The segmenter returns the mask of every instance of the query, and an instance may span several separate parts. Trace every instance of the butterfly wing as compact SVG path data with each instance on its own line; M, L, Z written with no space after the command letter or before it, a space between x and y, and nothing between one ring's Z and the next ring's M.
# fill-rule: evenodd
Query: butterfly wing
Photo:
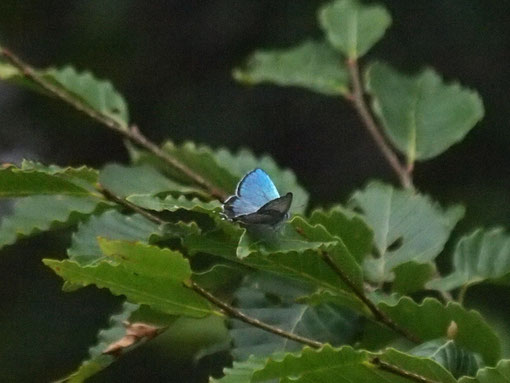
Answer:
M292 202L293 195L289 192L284 196L270 201L257 210L256 212L235 217L235 220L247 225L267 225L274 226L278 224L286 218Z
M226 216L230 219L234 218L238 216L251 214L256 212L269 202L281 198L274 184L267 173L261 169L258 168L245 175L238 185L236 191L236 195L231 197L225 202L223 207Z

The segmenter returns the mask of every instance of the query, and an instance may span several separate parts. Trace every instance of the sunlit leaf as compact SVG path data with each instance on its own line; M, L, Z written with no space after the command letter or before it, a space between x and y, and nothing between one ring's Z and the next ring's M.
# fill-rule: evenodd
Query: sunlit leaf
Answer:
M325 42L305 41L296 47L275 50L257 51L250 56L245 66L235 70L233 74L235 79L247 85L263 83L269 83L281 86L291 86L302 87L320 93L328 95L343 95L348 89L348 76L340 55Z
M356 0L336 0L322 7L319 12L319 19L321 27L325 32L331 44L346 56L353 59L363 56L370 48L382 38L386 30L391 25L391 17L384 7L377 5L364 5Z
M481 229L476 230L471 234L460 239L456 247L453 257L453 272L445 277L431 281L426 286L430 288L448 291L466 285L472 285L486 281L496 281L501 279L510 273L510 236L500 228L485 231Z
M144 304L168 314L183 315L194 317L202 317L214 313L206 300L183 285L191 279L191 270L188 261L178 252L152 246L141 243L122 241L108 241L103 239L99 241L106 258L87 266L82 266L74 261L61 261L45 259L44 263L65 280L76 286L95 285L100 288L108 288L114 295L125 295L128 300L133 303Z
M381 121L386 134L393 144L407 157L409 162L416 160L425 160L437 156L454 144L462 140L469 131L482 119L484 112L482 101L476 92L463 87L456 83L450 84L445 84L438 74L429 68L414 76L408 76L399 73L384 63L374 63L368 69L366 74L367 89L373 97L374 109Z
M442 250L450 235L451 230L462 217L465 210L460 206L455 206L444 209L428 197L405 190L400 190L388 185L377 182L371 182L364 190L356 192L352 197L350 202L351 206L361 211L366 221L374 231L375 244L378 251L378 256L371 259L366 258L365 269L367 278L375 282L388 281L393 279L392 271L395 267L411 261L422 263L427 263L434 259Z
M310 382L319 383L344 382L397 383L408 383L417 382L416 378L406 377L380 368L373 361L374 357L421 378L424 383L427 379L439 383L453 383L457 382L443 367L430 359L415 357L390 349L380 354L371 354L365 351L355 350L348 346L336 348L327 345L318 350L314 350L306 347L299 353L276 354L265 360L261 358L252 358L245 362L235 362L233 368L225 369L225 377L211 382L232 383L241 383L273 381L306 383Z
M161 212L162 211L168 211L173 212L181 209L195 211L213 215L218 215L221 210L221 204L215 200L207 202L202 201L196 198L189 199L184 196L174 197L170 195L164 198L160 198L149 194L136 194L128 197L127 200L136 205L145 209Z

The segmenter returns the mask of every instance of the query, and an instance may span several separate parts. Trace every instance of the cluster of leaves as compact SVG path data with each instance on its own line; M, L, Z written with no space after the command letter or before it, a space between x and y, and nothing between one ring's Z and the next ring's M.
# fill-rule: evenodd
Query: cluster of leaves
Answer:
M159 149L187 167L187 174L161 160L161 155L129 145L132 165L108 164L99 171L88 167L65 168L24 161L20 166L6 165L0 169L0 197L17 199L13 211L0 223L0 248L46 230L68 227L74 232L65 260L45 259L44 263L63 279L65 292L91 284L127 298L122 312L113 316L110 328L101 330L88 358L64 380L78 383L102 370L124 353L171 327L177 316L200 318L215 314L229 322L233 367L225 369L225 376L211 381L239 383L273 380L304 382L352 381L357 382L494 382L510 380L510 361L501 359L500 339L478 312L468 310L448 296L479 282L505 283L510 272L510 236L500 229L478 230L460 239L453 253L453 273L440 278L434 263L465 211L461 206L444 207L412 189L402 189L379 182L370 182L363 190L355 191L345 205L307 211L308 195L290 171L281 169L270 157L257 157L246 149L235 153L187 143L179 145L167 141ZM483 115L483 107L477 93L455 84L446 84L431 68L413 76L403 75L386 64L374 62L365 70L364 83L387 138L410 164L436 156L463 138ZM387 11L378 5L365 6L353 0L338 0L319 9L319 23L325 34L324 41L307 41L293 48L255 53L234 77L250 85L262 82L302 87L330 96L351 97L347 64L358 60L381 38L392 21ZM291 219L271 236L262 238L221 217L221 204L188 176L194 173L218 190L232 194L238 181L247 171L257 167L267 170L279 190L295 194ZM130 130L126 103L111 84L70 68L41 70L34 74L100 115ZM47 93L14 63L0 60L0 78ZM233 306L220 307L213 295L219 291ZM253 321L239 321L234 312L242 313ZM259 321L280 332L254 325ZM133 332L141 322L144 332Z

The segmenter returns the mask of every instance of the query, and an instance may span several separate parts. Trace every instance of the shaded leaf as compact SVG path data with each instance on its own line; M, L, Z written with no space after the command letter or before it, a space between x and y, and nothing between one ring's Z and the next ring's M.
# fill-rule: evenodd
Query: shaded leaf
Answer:
M453 258L453 272L449 275L442 278L431 281L426 285L430 288L448 291L465 285L469 286L489 280L494 281L503 278L510 273L510 237L501 227L487 231L479 229L467 236L461 238L456 247Z
M211 215L218 216L221 211L221 204L215 200L207 202L202 201L196 198L189 199L184 196L174 197L170 195L162 198L148 194L135 195L128 196L127 200L132 203L147 210L152 210L160 212L163 211L169 211L173 212L181 209L194 211L204 213Z
M173 191L188 193L197 191L197 189L179 184L171 180L152 167L146 165L140 166L127 166L116 164L107 164L101 171L99 177L99 181L102 186L116 195L120 197L125 197L135 194L154 194Z
M29 170L34 170L40 172L44 172L53 175L61 175L67 179L76 180L80 179L84 181L89 184L94 184L97 182L99 173L96 169L85 166L75 167L61 167L57 165L45 165L39 162L26 160L22 160L21 169L26 171Z
M422 263L427 263L434 259L442 250L453 228L462 217L465 209L459 205L451 207L446 210L426 196L414 193L410 191L396 189L391 186L377 182L372 182L364 190L354 193L350 202L351 206L361 210L366 221L373 228L375 244L379 254L377 258L366 258L365 269L367 278L374 282L388 281L393 279L392 271L395 267L411 261Z
M261 51L257 51L250 56L244 67L238 68L233 72L234 78L238 81L248 85L263 83L270 83L281 86L294 86L306 88L313 91L327 95L341 95L346 93L348 89L348 76L340 55L325 42L306 41L295 47L284 49Z
M17 239L27 237L45 231L69 226L96 212L106 206L107 202L94 197L82 197L59 195L38 195L19 199L15 204L13 212L3 218L0 224L0 248L15 243Z
M374 63L368 69L366 75L367 89L373 97L374 109L381 121L385 132L391 141L408 159L411 164L415 160L424 160L435 157L460 140L482 119L484 112L482 101L476 92L462 87L458 84L445 84L437 73L430 69L413 76L402 75L384 63Z
M459 383L507 383L510 379L510 360L506 359L499 361L496 367L487 367L479 370L474 378L470 377L464 377L459 380Z
M225 369L226 376L218 380L212 380L212 382L230 383L243 383L268 381L275 379L285 383L294 382L302 383L306 382L323 383L339 382L404 383L416 382L416 379L406 378L380 368L372 362L374 356L385 362L438 383L456 383L455 379L440 365L429 359L415 357L390 349L381 354L371 354L365 351L359 351L347 346L340 348L332 348L328 344L317 351L306 347L299 353L275 355L266 360L259 358L252 358L245 362L238 362L230 369Z
M0 198L13 197L20 197L44 194L55 194L81 196L89 196L91 193L87 190L67 180L63 176L57 175L52 175L46 172L42 172L33 170L24 170L11 166L0 168Z
M361 216L338 205L326 211L319 209L313 211L309 219L309 223L313 225L320 224L326 228L331 235L341 238L343 242L357 262L361 264L365 256L371 252L373 243L373 231L370 229Z
M402 295L413 293L424 289L427 282L433 278L437 273L437 271L434 263L419 263L412 261L397 266L394 270L395 277L392 286L392 291L396 292Z
M417 336L423 341L427 341L445 337L449 326L453 320L458 326L455 342L460 346L474 353L480 354L487 365L494 365L500 357L501 349L499 338L477 311L467 310L457 303L451 302L444 306L437 299L427 298L420 304L407 297L402 297L395 306L384 303L377 304L379 308L384 312L395 322ZM389 339L394 339L399 336L390 333L385 329L379 327L373 331L365 331L365 339L371 339L373 343L378 337L381 341L376 348L387 343ZM390 338L383 339L389 334Z
M322 7L319 11L318 15L320 24L326 35L330 43L347 57L353 59L363 56L368 50L382 38L386 30L391 24L391 16L384 7L377 5L364 5L356 0L336 0Z
M459 346L453 340L437 339L422 344L412 349L410 353L414 355L432 359L450 371L455 378L467 375L467 376L471 376L475 375L478 369L484 365L479 355L468 351Z
M127 104L124 99L113 86L109 81L97 79L93 74L87 71L83 72L79 72L74 68L70 66L60 68L52 68L35 71L38 75L78 97L83 102L96 111L115 120L127 129L129 121ZM47 92L38 85L31 81L24 79L19 70L9 64L0 62L0 79L10 81L18 85L47 94Z
M322 342L327 342L336 346L352 341L357 334L360 324L356 315L349 310L339 308L330 304L320 304L313 307L295 302L296 298L310 292L310 286L289 279L278 277L272 274L259 272L246 277L242 285L235 293L235 304L245 314L291 333L299 335ZM231 324L230 334L234 343L233 355L238 360L247 359L250 355L265 356L277 352L298 351L303 345L290 340L234 320Z
M103 256L97 241L98 236L110 239L119 239L137 241L148 241L151 236L156 234L163 235L161 227L142 216L137 214L126 216L114 210L110 210L98 216L92 216L87 222L81 223L78 227L77 231L73 234L71 247L67 251L69 257L82 265L90 263L99 259Z
M83 266L74 261L61 261L45 259L44 263L65 280L75 285L85 286L93 284L100 288L107 288L115 295L124 295L131 303L145 304L156 310L173 315L184 315L194 317L202 317L213 313L207 301L183 285L191 279L191 270L188 261L178 252L144 244L122 241L108 241L102 238L100 242L103 253L108 257L91 265Z

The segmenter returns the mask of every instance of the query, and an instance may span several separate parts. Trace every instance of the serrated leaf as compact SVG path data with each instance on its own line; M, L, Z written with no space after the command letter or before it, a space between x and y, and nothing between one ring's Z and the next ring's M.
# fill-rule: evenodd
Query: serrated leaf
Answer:
M306 347L300 353L279 355L273 355L269 359L253 358L245 362L235 363L232 369L225 369L226 376L218 380L214 379L210 382L227 383L243 383L269 381L273 379L285 383L295 382L300 383L310 382L319 383L344 382L397 383L407 383L416 382L416 379L407 378L380 368L371 360L375 357L411 373L419 375L423 379L428 379L438 383L456 383L455 379L440 365L429 359L414 357L391 349L379 354L371 354L365 351L359 351L347 346L340 348L332 348L328 344L317 351Z
M459 383L507 383L510 379L510 360L507 359L499 361L496 367L487 367L479 370L474 378L470 377L464 377L459 380Z
M445 277L431 281L427 285L428 288L448 291L463 286L469 286L486 281L496 281L501 279L510 273L510 236L501 227L486 231L479 229L467 236L462 237L457 244L453 258L453 272Z
M233 73L234 78L238 81L248 85L263 83L270 83L281 86L295 86L304 88L327 95L341 95L346 93L348 89L348 74L342 62L341 56L325 42L306 41L293 48L253 52L244 67L236 69Z
M184 315L194 317L203 317L213 313L207 301L183 285L191 279L191 270L188 261L178 252L139 243L123 241L108 241L103 238L100 242L103 253L108 257L91 265L83 266L74 261L61 261L45 259L44 263L65 280L75 285L87 286L93 284L100 288L108 288L114 295L125 295L130 302L140 304L145 304L156 310L173 315Z
M296 302L303 303L314 306L329 303L341 307L346 307L367 317L372 315L371 313L361 300L351 293L338 291L333 292L329 290L320 289L308 295L304 295L296 298Z
M380 119L386 134L393 144L408 158L408 162L430 159L440 154L454 144L462 140L467 133L481 120L484 114L484 110L482 101L477 93L458 84L445 84L438 74L431 69L427 69L414 76L408 76L399 73L384 63L374 63L368 69L366 75L367 90L373 97L374 110Z
M410 294L424 289L427 282L433 278L437 273L437 271L434 263L419 263L412 261L397 266L393 271L395 275L392 286L392 291L396 292L402 295Z
M89 196L91 192L65 179L63 175L53 175L43 172L32 170L25 170L11 166L0 168L0 198L19 197L29 196L33 195L50 194L81 196Z
M447 330L452 321L456 322L458 329L455 340L458 345L472 352L480 354L487 365L493 365L499 360L501 352L501 345L498 337L484 320L479 313L473 310L467 310L455 302L450 302L445 306L435 299L426 297L420 305L407 297L403 297L394 305L383 303L377 305L384 312L396 323L418 337L423 341L427 341L439 338L446 337ZM395 333L391 334L385 328L377 327L377 334L370 331L365 331L365 339L371 339L373 343L377 338L381 339L380 343L372 345L378 348L385 344L391 339L398 337Z
M324 226L331 235L341 238L343 242L357 262L361 264L365 256L370 253L373 245L373 231L365 222L361 216L338 205L326 211L319 209L313 211L309 219L309 223L313 225L320 224Z
M298 184L295 176L291 171L282 169L267 155L257 157L250 151L245 148L234 154L223 148L214 150L209 147L188 142L179 146L167 141L162 148L213 185L227 194L234 194L237 184L246 173L258 167L264 169L270 176L281 194L292 192L294 197L291 209L292 213L299 213L305 211L308 198L308 193ZM134 163L139 164L150 164L176 180L185 184L193 184L192 180L176 172L154 156L131 147L130 153Z
M13 212L3 218L0 224L0 248L15 243L17 239L27 237L45 231L72 225L106 206L107 202L94 197L81 197L58 195L38 195L19 199L15 204Z
M151 236L156 234L163 235L162 228L144 217L137 214L126 216L114 210L110 210L98 216L92 216L87 222L81 223L78 227L77 231L73 234L71 247L67 251L69 257L82 265L88 264L96 261L103 256L97 241L98 236L110 239L119 239L137 241L147 241Z
M336 0L322 7L319 11L318 16L320 24L332 46L349 58L356 59L362 56L374 45L382 38L386 30L391 24L391 16L384 7L377 5L364 5L356 0Z
M59 68L52 68L35 71L38 75L60 87L79 98L83 102L96 111L115 120L127 129L129 121L127 104L124 99L109 81L97 79L90 71L80 72L70 66ZM19 85L47 94L47 91L31 81L26 80L22 75L17 68L5 63L0 63L0 79L11 81Z
M117 359L114 356L103 353L107 348L111 344L123 337L125 333L125 329L124 322L127 321L132 313L140 307L137 305L125 302L120 313L113 315L110 319L110 323L109 327L99 331L97 344L89 348L89 355L87 359L82 362L78 369L58 382L81 383L90 377L96 374L107 367Z
M349 201L351 206L361 210L366 221L374 231L375 244L379 254L377 258L367 258L364 266L366 277L373 282L389 281L393 279L392 271L395 267L411 261L422 263L427 263L434 259L442 250L453 228L462 217L465 209L457 205L446 210L426 196L414 193L410 191L396 189L391 186L377 182L372 182L364 190L356 192Z
M90 184L94 184L97 182L99 173L96 169L85 166L75 167L63 167L56 165L51 164L49 165L45 165L39 162L27 160L23 160L21 165L21 169L26 171L29 170L33 170L46 173L53 175L60 175L66 178L75 179L80 179Z
M278 277L272 274L259 272L247 276L234 295L236 306L245 314L293 334L299 335L322 342L327 342L335 346L347 343L353 340L356 335L360 325L357 315L349 310L339 308L329 304L322 304L311 306L295 303L296 298L310 292L310 286L289 279ZM234 320L231 324L230 334L234 345L232 352L236 360L246 360L250 355L264 356L277 352L286 352L300 350L303 345L290 340Z
M450 371L455 378L467 375L468 376L473 376L479 368L483 367L483 363L479 355L466 350L458 345L452 340L448 340L443 338L430 341L422 344L412 349L410 353L414 355L432 359Z
M340 239L330 235L322 225L311 225L302 218L296 215L290 222L286 223L281 233L276 233L274 238L269 242L265 239L257 240L250 239L243 242L244 236L240 241L237 250L238 258L241 253L242 263L254 268L280 274L289 277L303 280L332 291L343 290L350 291L349 287L345 286L338 274L321 258L321 252L326 252L332 260L343 272L357 288L363 289L363 278L361 268Z
M146 165L140 166L127 166L116 164L107 164L101 171L99 177L99 181L102 186L114 194L120 197L126 197L135 194L154 194L173 191L185 193L197 192L197 190L189 186L182 185L172 180L160 173L152 167Z
M221 211L221 203L215 200L206 202L200 200L196 198L189 199L184 196L174 197L170 195L162 198L148 194L141 194L137 195L131 195L126 199L130 202L144 209L158 211L158 212L165 211L173 212L182 209L218 216Z

